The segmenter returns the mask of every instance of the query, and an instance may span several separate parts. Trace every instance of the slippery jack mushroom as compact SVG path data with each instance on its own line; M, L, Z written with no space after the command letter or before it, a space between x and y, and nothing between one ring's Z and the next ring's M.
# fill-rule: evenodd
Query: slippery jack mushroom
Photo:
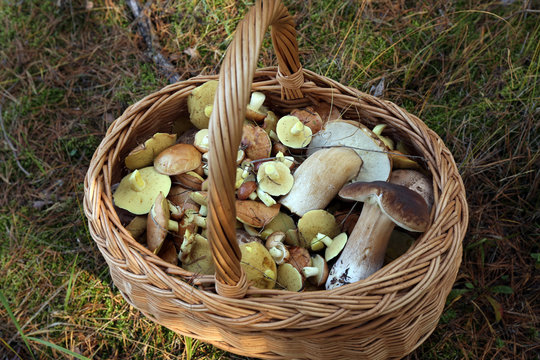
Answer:
M127 168L131 170L138 169L151 165L155 156L175 143L177 138L176 134L156 133L152 137L136 147L129 153L125 159L125 164Z
M199 274L210 275L214 274L215 268L211 252L210 244L206 238L199 234L190 232L189 230L186 230L181 248L178 257L182 264L182 268L188 271Z
M212 111L215 95L218 85L218 80L211 80L195 88L188 97L187 102L188 109L190 116L190 121L199 129L208 128L209 120Z
M157 254L160 250L169 230L170 232L177 233L178 231L178 222L170 219L169 204L161 191L148 215L147 220L147 245L149 250Z
M311 250L316 251L323 249L326 245L325 254L325 260L329 261L336 257L342 251L345 246L347 242L348 238L346 233L342 233L338 235L332 239L329 236L319 233L312 239L311 244Z
M326 281L329 273L327 262L323 257L317 254L311 260L311 266L306 267L302 268L302 274L309 282L318 287L323 285Z
M289 169L283 162L275 161L270 161L262 164L259 168L257 174L257 180L259 188L263 191L272 196L278 196L287 194L293 186L294 182L294 178Z
M166 196L169 192L171 187L171 180L169 176L158 173L152 166L136 170L124 177L113 194L113 198L114 204L118 207L126 210L136 215L144 215L149 212L160 192Z
M192 171L200 167L202 160L202 156L195 146L187 144L176 144L166 149L157 155L154 160L154 167L159 173L167 175L177 175Z
M295 116L288 115L279 119L276 128L277 137L282 144L290 148L294 149L298 149L306 147L310 143L312 136L312 131L309 127L305 125Z
M298 229L300 243L299 245L304 248L310 247L312 239L317 236L318 233L324 234L332 238L339 234L340 230L339 225L336 221L334 216L325 210L311 210L303 215L299 220L297 225Z
M289 260L289 252L287 248L283 243L285 239L285 233L281 232L275 232L266 238L265 246L276 263L276 264L280 265Z
M347 185L339 191L339 196L344 199L365 202L359 219L350 236L346 246L331 270L326 285L326 289L330 289L364 279L374 273L382 266L388 241L395 225L414 232L424 232L429 226L429 214L427 204L419 194L403 186L381 181L369 182L358 182Z
M254 242L245 243L239 245L241 252L241 264L248 280L253 286L263 289L270 289L274 287L276 280L277 269L274 260L264 245L259 242L254 241Z

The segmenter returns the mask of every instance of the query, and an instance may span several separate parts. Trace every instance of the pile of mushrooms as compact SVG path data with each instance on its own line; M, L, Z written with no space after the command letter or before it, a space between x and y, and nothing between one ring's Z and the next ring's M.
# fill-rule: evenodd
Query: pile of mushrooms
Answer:
M433 198L432 182L416 161L412 160L404 143L384 123L371 129L359 122L342 118L337 107L325 102L283 114L271 107L263 93L253 92L246 113L241 143L238 150L235 189L236 196L237 238L242 255L241 263L252 286L267 289L276 288L291 291L330 289L367 278L383 266L386 258L391 260L403 254L414 241L417 233L428 229ZM188 99L188 108L193 128L178 134L157 133L132 150L125 159L125 175L115 189L112 199L119 212L130 213L124 224L133 237L165 261L191 272L209 275L214 274L214 266L206 233L208 154L212 149L208 137L208 128L217 82L213 80L194 89Z

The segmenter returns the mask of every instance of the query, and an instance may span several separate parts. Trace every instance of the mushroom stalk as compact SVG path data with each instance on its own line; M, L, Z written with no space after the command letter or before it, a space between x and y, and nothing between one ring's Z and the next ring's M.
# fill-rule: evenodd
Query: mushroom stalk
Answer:
M322 149L307 158L297 169L294 174L294 183L290 192L279 201L279 202L301 217L308 211L318 209L324 209L337 194L344 184L353 178L356 177L362 165L362 160L353 149L338 147Z
M128 181L132 190L140 192L141 190L142 192L145 187L145 182L140 173L138 170L134 170L130 176Z
M382 212L377 204L370 201L365 203L360 216L341 255L332 268L325 287L329 289L358 281L367 277L381 268L389 238L395 226L394 222Z
M302 272L305 278L307 278L318 275L320 273L320 269L319 269L316 267L304 267L303 269L302 267Z

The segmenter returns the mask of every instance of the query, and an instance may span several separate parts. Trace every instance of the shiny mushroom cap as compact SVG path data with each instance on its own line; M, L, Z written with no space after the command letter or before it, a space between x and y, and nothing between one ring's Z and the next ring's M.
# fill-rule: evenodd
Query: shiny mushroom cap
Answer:
M339 196L344 199L365 202L377 203L381 211L387 216L397 225L407 230L415 232L423 232L428 228L429 222L429 216L428 207L422 196L404 186L381 181L375 181L373 182L358 182L347 185L340 190Z
M202 160L202 156L195 146L187 144L177 144L170 147L161 152L154 160L154 168L160 173L167 175L178 175L197 169L201 164Z

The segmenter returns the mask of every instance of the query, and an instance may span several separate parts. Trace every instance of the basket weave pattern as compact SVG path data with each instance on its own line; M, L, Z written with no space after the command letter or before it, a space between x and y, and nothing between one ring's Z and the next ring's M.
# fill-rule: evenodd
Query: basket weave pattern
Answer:
M136 241L122 225L112 203L112 186L122 178L124 158L131 149L157 132L170 132L174 121L181 118L188 122L187 98L194 88L219 76L201 76L170 85L130 106L111 126L93 157L85 181L84 208L91 234L108 264L113 281L127 301L153 320L181 334L200 339L232 352L253 357L283 359L369 358L374 359L399 358L411 352L425 340L435 328L460 265L463 239L467 227L468 213L463 184L451 154L440 138L419 119L392 103L371 96L300 67L293 23L285 8L280 2L269 0L256 4L239 26L225 58L219 78L220 82L210 126L211 140L210 178L209 234L216 266L216 276L194 274L165 262ZM420 156L432 176L435 194L431 226L406 253L365 280L331 290L296 293L280 290L264 290L248 287L239 261L240 255L234 233L234 160L240 139L243 114L251 90L265 92L270 108L283 112L325 101L340 109L344 118L361 121L369 127L386 122L398 137L406 139ZM272 38L280 67L255 70L258 51L268 25L272 25Z

